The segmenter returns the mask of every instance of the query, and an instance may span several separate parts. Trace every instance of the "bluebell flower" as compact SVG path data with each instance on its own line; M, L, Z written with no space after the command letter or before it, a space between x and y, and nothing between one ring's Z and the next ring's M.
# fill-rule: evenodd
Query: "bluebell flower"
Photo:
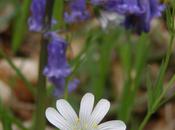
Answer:
M89 19L90 18L90 14L88 10L87 9L86 4L86 0L72 0L71 2L70 0L69 7L69 11L64 13L64 19L66 23L72 23L81 22Z
M140 6L143 11L143 13L139 14L135 13L137 14L132 13L134 14L129 14L126 16L124 24L126 28L128 28L134 30L138 33L145 32L149 32L151 24L151 21L155 18L161 16L161 12L164 10L165 6L160 4L159 4L157 0L140 0L139 2Z
M54 91L53 95L54 93L54 96L59 98L60 97L63 95L66 88L66 82L65 78L59 78L51 77L53 78L49 78L49 80L54 86L55 87ZM70 93L76 89L79 83L79 80L78 79L74 79L68 83L68 92Z
M44 74L53 85L55 86L54 95L58 97L63 95L61 94L65 93L64 92L66 84L66 79L71 73L71 69L68 63L67 62L66 56L67 42L62 38L54 32L50 32L45 35L45 36L49 38L50 38L50 42L48 46L48 62L43 72ZM68 85L68 91L70 92L76 89L77 86L79 81L76 79L72 80L74 81L70 81L70 82Z
M90 0L91 4L97 6L101 5L106 1L102 0L91 0L91 2Z
M29 26L29 30L32 31L36 32L40 32L44 30L44 18L45 14L46 0L32 0L31 7L31 11L32 15L30 17L28 21ZM56 20L52 19L52 24L56 24Z
M119 8L115 11L117 11L124 14L138 14L142 13L142 10L139 5L139 1L137 0L121 0L123 1L119 3L117 8Z
M64 39L59 36L54 32L50 33L48 35L50 38L50 44L48 46L48 63L44 70L44 74L49 78L51 77L60 78L64 77L64 78L70 75L71 71L71 70L67 62L66 55L67 43Z
M31 4L31 13L32 13L31 17L30 17L28 22L29 24L29 29L30 31L34 31L38 32L42 30L43 28L43 24L45 12L46 0L33 0Z
M119 9L119 5L124 2L121 1L123 0L91 0L92 5L97 6L103 7L101 8L104 10L113 12L117 11L118 13Z

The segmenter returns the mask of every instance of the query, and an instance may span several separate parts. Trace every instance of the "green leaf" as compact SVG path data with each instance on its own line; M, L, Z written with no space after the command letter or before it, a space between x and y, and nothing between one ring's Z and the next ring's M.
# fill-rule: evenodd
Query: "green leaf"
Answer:
M1 98L0 101L0 117L2 124L3 130L12 130L12 121L9 117L9 114L7 112L8 109L4 107L1 101Z
M148 104L148 111L151 112L152 106L153 108L154 100L154 95L153 84L150 77L150 73L148 69L147 70L147 75L146 80L147 92L148 96L147 94Z
M94 71L94 77L92 77L93 81L92 89L96 96L97 100L101 98L104 95L105 91L106 83L110 67L111 60L110 58L112 54L112 50L116 47L117 39L120 35L120 32L116 31L115 32L108 34L104 34L103 32L97 41L96 41L98 45L97 46L98 51L97 49L96 51L100 53L96 54L99 55L99 58L97 62L94 64L97 64L92 66Z
M120 53L121 61L126 74L129 74L131 71L131 66L132 68L131 61L131 55L132 57L131 53L132 55L131 45L130 44L124 43L125 44L121 45L120 50L119 49Z
M25 34L27 30L27 19L28 17L30 4L31 0L24 0L21 6L17 8L19 8L19 11L16 17L16 19L13 30L12 46L13 51L15 52L19 49L24 38Z
M133 110L134 103L139 86L141 81L142 73L144 69L144 67L146 63L149 49L148 50L149 45L148 36L144 34L142 34L137 43L135 48L134 49L134 54L136 54L132 56L135 56L130 58L132 59L136 59L131 61L133 65L129 64L131 65L128 67L132 67L132 70L128 75L127 79L126 79L124 87L121 101L121 105L119 107L118 112L119 118L125 121L126 122L128 122L131 116L132 108ZM132 53L130 50L130 54L128 53L129 56L128 57L132 55Z
M136 47L136 51L135 56L136 57L135 60L134 68L136 72L136 78L135 76L136 80L135 78L136 82L135 80L136 84L136 87L140 85L139 84L141 79L141 74L143 71L144 67L146 63L149 52L149 43L150 43L148 35L144 34L143 33L139 39L138 43Z

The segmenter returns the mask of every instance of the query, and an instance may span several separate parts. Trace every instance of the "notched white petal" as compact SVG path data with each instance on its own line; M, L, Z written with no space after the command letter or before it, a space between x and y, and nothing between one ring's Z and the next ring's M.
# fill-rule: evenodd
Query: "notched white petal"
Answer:
M61 100L57 100L56 106L58 111L59 111L62 116L71 124L72 124L72 125L76 123L78 119L78 117L76 113L69 103L65 100L63 99L59 99Z
M119 120L112 120L114 121L109 121L101 124L98 126L99 130L126 130L126 126L124 122Z
M90 93L88 93L84 95L81 101L80 105L80 109L79 113L80 121L83 122L87 122L88 119L89 121L90 115L92 112L92 111L94 104L94 95Z
M65 119L53 108L49 107L48 109L47 107L45 114L48 121L52 124L58 128L62 130L71 130L71 127Z
M80 118L79 119L76 113L69 103L65 100L63 99L57 100L56 107L57 105L58 112L56 109L49 107L51 108L47 108L46 113L46 117L51 124L62 130L126 130L126 126L124 122L117 120L109 121L98 125L107 113L110 107L110 103L109 101L105 99L101 99L97 104L93 111L94 101L94 95L90 93L88 93L84 95L81 101L79 114Z
M89 124L93 125L91 126L99 124L101 121L105 116L109 110L110 106L110 102L109 101L105 99L101 99L97 104L93 111L91 115L90 121L92 122Z

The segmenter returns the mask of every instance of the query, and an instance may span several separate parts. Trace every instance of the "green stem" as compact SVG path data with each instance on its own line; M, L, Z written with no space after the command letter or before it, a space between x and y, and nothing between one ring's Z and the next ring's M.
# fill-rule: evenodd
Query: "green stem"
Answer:
M80 66L81 66L85 59L85 55L84 57L85 54L84 53L80 53L82 54L79 58L79 59L74 66L74 67L71 74L66 80L66 82L64 94L64 99L67 99L68 97L68 91L69 81L71 81L72 80L74 75L77 71ZM85 50L85 52L86 52L86 51Z
M66 83L64 93L64 99L67 99L68 97L68 89L69 81L73 79L73 75L77 72L78 68L81 66L84 61L86 57L85 56L92 43L93 39L94 40L92 36L91 35L87 37L86 41L87 45L86 43L85 46L78 56L72 61L72 64L74 67L70 76L66 79Z
M43 74L43 70L47 62L47 46L49 42L49 39L44 36L50 29L51 27L52 11L54 3L54 0L47 0L46 3L46 11L43 23L45 28L45 29L42 35L42 41L40 53L39 70L38 81L37 92L37 96L36 113L36 117L35 121L34 130L44 130L45 128L46 121L45 120L46 99L46 78Z
M165 59L165 65L163 73L164 74L167 68L169 61L172 51L173 42L175 34L174 36L173 32L171 35L170 42L168 43L170 43L168 47L167 53Z
M170 82L169 82L160 96L158 100L156 100L154 107L153 105L153 110L157 110L156 109L164 104L169 101L172 97L164 100L162 101L163 98L168 91L169 90L172 88L175 81L175 75L171 78Z
M172 88L172 84L173 84L175 80L175 76L173 76L173 77L165 89L160 96L156 101L153 106L153 111L147 113L146 117L144 119L139 128L139 130L142 130L148 121L152 114L156 111L158 107L160 107L161 104L160 103L162 99L165 95L169 89L171 86Z
M151 109L151 112L148 112L144 119L139 127L139 129L137 130L143 130L144 127L150 118L153 113L157 110L160 105L160 101L162 100L165 95L167 91L170 87L172 83L175 79L174 79L175 77L173 77L169 84L168 85L168 86L162 93L156 101ZM171 34L170 43L168 49L165 59L165 63L164 61L165 64L163 70L164 68L163 73L164 75L167 68L171 54L171 52L173 44L174 36L175 36L172 32Z
M68 90L69 82L69 78L67 78L66 81L64 93L64 99L67 100L68 98Z
M147 114L139 127L139 129L137 130L143 130L144 127L150 118L152 114L153 113L147 113Z
M37 98L36 111L36 117L34 130L44 130L45 126L45 119L44 115L45 115L44 113L46 106L45 107L46 101L46 78L43 74L43 70L46 63L47 55L46 50L47 52L47 48L48 40L44 38L44 37L43 35L43 40L40 53L40 58L39 73L39 77L37 89L37 96L36 94Z

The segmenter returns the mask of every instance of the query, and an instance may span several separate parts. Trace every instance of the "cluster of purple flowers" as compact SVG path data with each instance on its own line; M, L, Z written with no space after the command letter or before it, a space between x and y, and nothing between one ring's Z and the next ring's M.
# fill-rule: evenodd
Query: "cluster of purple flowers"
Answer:
M90 0L90 4L101 12L101 22L103 27L106 27L108 21L111 23L118 23L118 21L112 22L117 19L119 15L125 17L119 19L123 19L121 24L127 28L136 31L137 33L146 32L150 31L150 23L155 17L159 17L164 9L164 5L160 4L158 0ZM66 82L66 78L71 74L71 70L69 64L67 63L66 56L67 43L64 39L59 36L54 32L47 32L46 36L50 38L50 43L48 46L48 63L44 70L44 75L48 77L49 81L53 83L56 87L55 95L60 95L63 93ZM64 18L65 22L69 24L84 21L90 19L90 13L87 6L87 0L69 0L68 3L68 10L64 14ZM43 24L45 12L46 0L33 0L31 6L31 11L32 15L29 19L29 29L32 31L43 32L44 28ZM69 83L68 87L70 92L76 88L78 81L74 80ZM54 24L56 20L52 20L52 24Z
M165 7L164 5L160 4L158 0L91 0L91 4L96 7L99 7L100 10L106 11L110 13L114 13L114 11L117 15L121 15L124 16L124 20L121 24L128 29L134 30L135 31L139 33L144 32L148 32L150 29L150 24L152 20L153 19L160 16ZM87 9L86 8L86 0L71 0L70 5L71 5L70 8L71 12L69 16L66 12L65 15L65 21L68 21L66 22L71 23L88 19L90 16Z
M67 64L66 54L67 46L67 42L55 32L44 32L45 28L44 21L45 12L46 4L46 0L33 0L31 6L31 12L32 14L28 21L29 25L29 30L31 31L44 33L44 36L50 39L50 43L48 45L48 61L43 71L43 73L48 79L55 87L54 95L57 97L62 96L64 92L66 84L66 79L71 73L71 69L68 63ZM76 89L77 86L80 80L74 79L68 83L68 91L70 92ZM56 23L55 20L52 19L52 25Z
M134 30L135 31L139 33L144 32L148 32L150 29L150 24L152 20L153 19L160 16L165 7L164 5L159 3L159 0L90 0L91 5L97 8L103 12L105 11L109 13L116 13L117 15L121 15L125 18L124 19L121 24L128 29ZM68 1L68 11L65 12L64 15L65 22L69 24L71 23L75 23L87 20L90 18L90 13L87 7L87 0L72 0ZM30 30L35 31L41 31L43 28L43 16L44 14L46 1L44 0L33 0L31 7L32 15L29 20L30 28ZM53 25L55 22L53 19L52 21Z
M164 9L164 5L160 4L158 0L96 0L93 2L94 0L91 1L96 5L99 5L103 7L105 11L106 10L111 12L115 12L124 16L125 18L123 24L126 28L133 30L139 33L144 32L148 32L150 29L150 24L153 18L158 17L162 14L161 13Z

